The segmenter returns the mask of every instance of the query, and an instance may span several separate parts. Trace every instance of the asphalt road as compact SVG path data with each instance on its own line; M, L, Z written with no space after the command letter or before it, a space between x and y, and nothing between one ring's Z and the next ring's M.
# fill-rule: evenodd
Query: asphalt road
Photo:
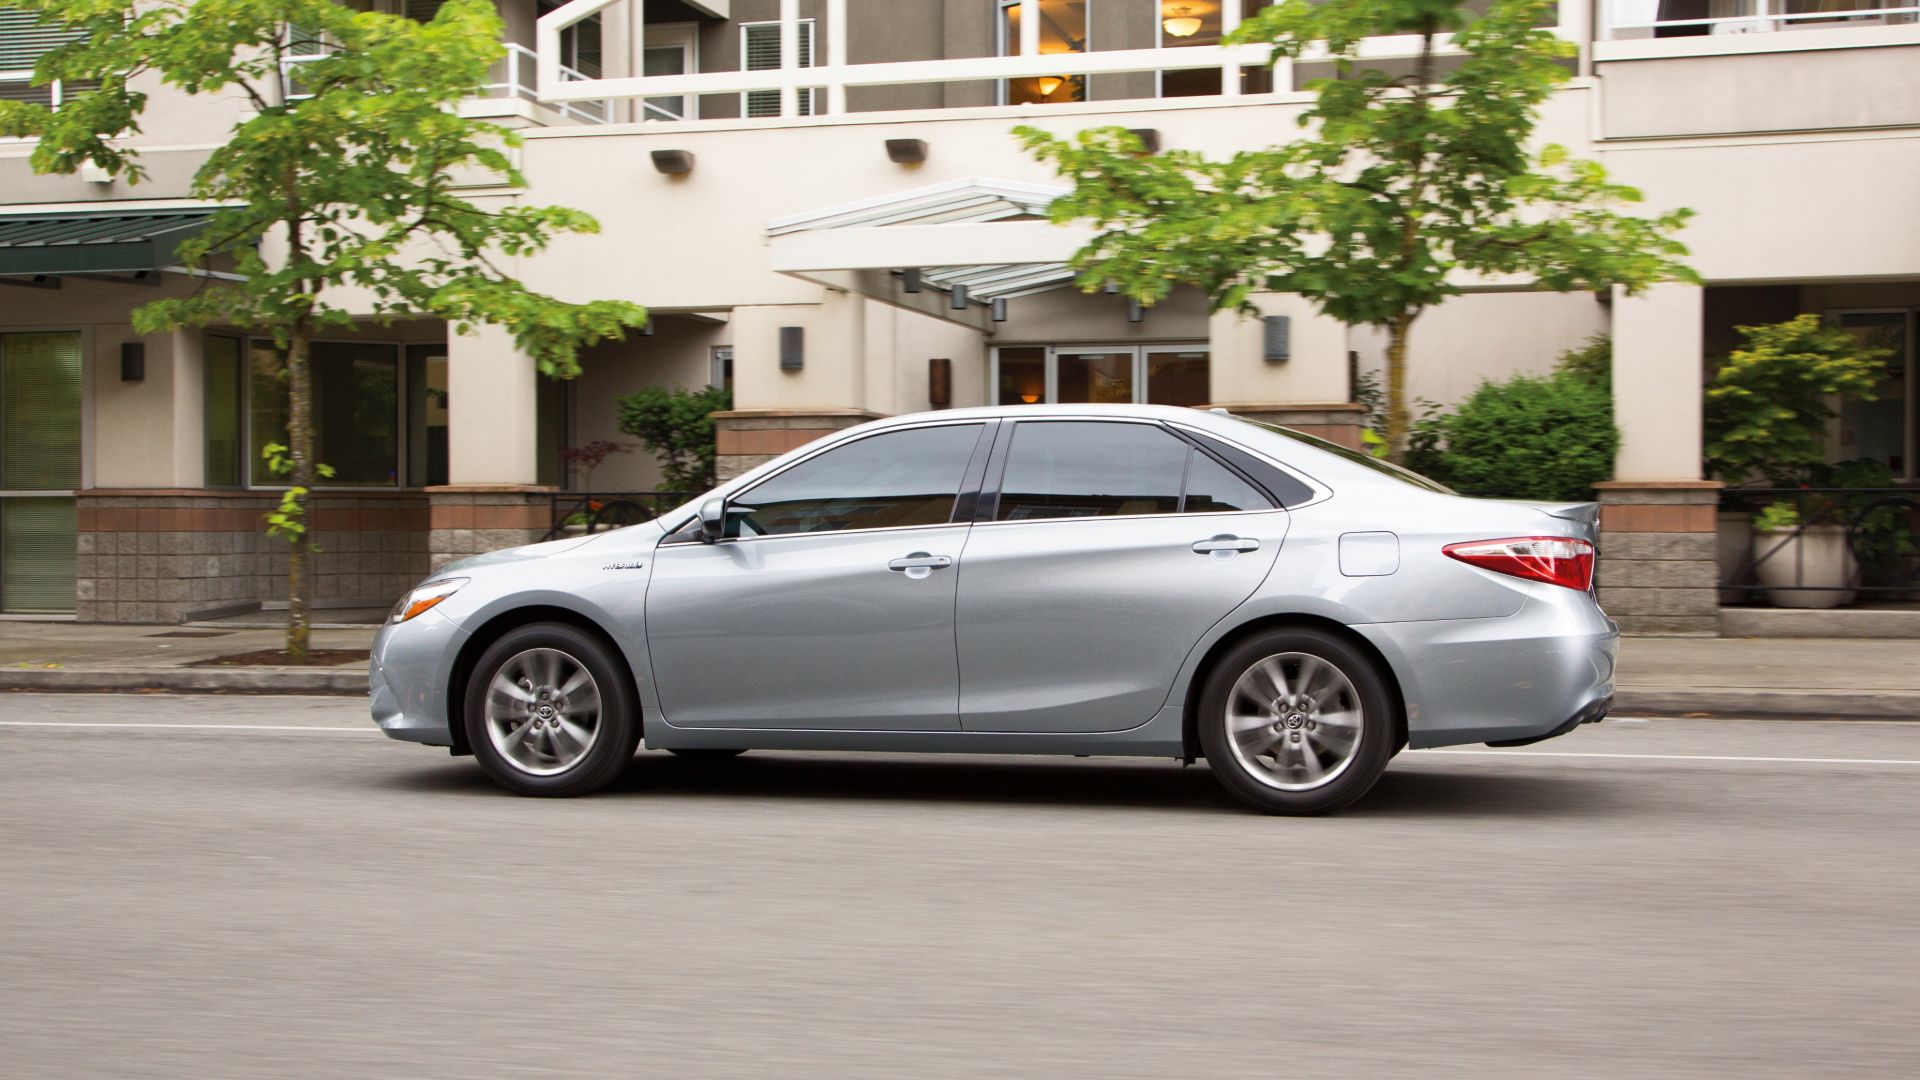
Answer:
M1199 768L1138 761L757 754L711 766L645 753L617 791L576 802L520 800L495 792L470 761L390 742L367 728L360 703L341 699L0 694L0 1074L12 1077L645 1077L1912 1076L1920 1073L1920 724L1661 720L1606 724L1529 750L1403 754L1368 801L1337 818L1273 819L1242 813Z

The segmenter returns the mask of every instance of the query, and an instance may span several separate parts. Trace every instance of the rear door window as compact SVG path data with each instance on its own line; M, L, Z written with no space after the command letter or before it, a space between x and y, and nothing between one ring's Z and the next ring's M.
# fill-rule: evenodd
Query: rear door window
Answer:
M1238 474L1158 425L1099 421L1027 421L1016 425L1001 483L995 520L1008 521L1069 518L1161 515L1267 509L1274 505L1261 491Z

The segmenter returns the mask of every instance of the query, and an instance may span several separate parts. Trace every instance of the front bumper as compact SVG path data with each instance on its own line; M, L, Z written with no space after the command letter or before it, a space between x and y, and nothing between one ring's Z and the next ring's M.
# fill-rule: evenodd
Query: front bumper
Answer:
M447 688L453 667L468 634L436 610L430 610L406 623L384 625L374 640L370 660L370 710L375 723L391 738L437 746L455 745L449 723Z
M1475 743L1517 745L1560 735L1604 716L1612 701L1619 632L1589 595L1542 584L1518 613L1501 618L1362 625L1354 628L1381 650L1399 680L1407 710L1409 745L1418 748Z

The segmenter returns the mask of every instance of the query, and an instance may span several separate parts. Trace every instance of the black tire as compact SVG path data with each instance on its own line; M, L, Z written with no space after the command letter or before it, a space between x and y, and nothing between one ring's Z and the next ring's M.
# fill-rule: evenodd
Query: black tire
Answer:
M668 748L671 754L693 761L702 762L718 761L737 757L746 752L744 748Z
M464 713L468 743L480 765L495 782L516 794L551 797L571 797L595 792L620 776L632 761L641 733L637 704L633 699L624 659L597 636L565 623L536 623L513 629L496 641L478 658L465 690ZM489 687L508 664L525 664L523 656L545 657L549 652L563 655L588 673L598 696L592 737L585 752L563 766L557 757L550 773L537 772L504 754L495 744L488 715ZM520 745L532 737L522 733Z
M1393 699L1385 679L1369 656L1339 636L1319 630L1302 628L1261 632L1234 647L1214 667L1202 692L1197 727L1210 771L1226 790L1254 809L1273 814L1323 814L1346 807L1366 794L1379 779L1397 746ZM1288 687L1323 675L1306 657L1330 667L1341 679L1328 679L1329 690L1317 695L1324 707L1275 694L1259 726L1243 729L1243 753L1234 752L1228 710L1243 675L1264 693L1275 664ZM1250 714L1249 694L1242 693L1238 710L1243 719ZM1358 745L1348 749L1346 731L1355 731ZM1274 737L1270 750L1260 750L1259 738ZM1329 775L1318 780L1314 769Z

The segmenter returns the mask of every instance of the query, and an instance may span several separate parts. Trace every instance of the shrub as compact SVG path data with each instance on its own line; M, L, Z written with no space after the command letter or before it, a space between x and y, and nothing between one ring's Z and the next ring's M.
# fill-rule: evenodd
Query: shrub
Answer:
M1555 363L1554 374L1575 378L1606 389L1610 394L1611 382L1611 339L1605 334L1596 334L1578 347L1564 351Z
M1804 314L1780 324L1735 327L1747 343L1717 363L1705 395L1705 455L1710 472L1730 484L1742 483L1757 473L1777 487L1804 485L1826 462L1828 424L1837 414L1828 401L1842 395L1871 400L1886 369L1881 362L1890 350L1868 346L1844 330L1823 326L1818 315Z
M1613 422L1610 390L1582 372L1563 370L1545 378L1521 375L1503 382L1484 381L1452 414L1441 414L1433 405L1415 426L1410 441L1410 462L1414 468L1469 495L1563 501L1592 500L1592 485L1610 477L1620 436Z
M731 408L731 392L717 387L694 390L652 387L616 399L620 430L635 437L660 465L663 489L674 492L695 493L707 490L715 484L715 431L711 413Z

